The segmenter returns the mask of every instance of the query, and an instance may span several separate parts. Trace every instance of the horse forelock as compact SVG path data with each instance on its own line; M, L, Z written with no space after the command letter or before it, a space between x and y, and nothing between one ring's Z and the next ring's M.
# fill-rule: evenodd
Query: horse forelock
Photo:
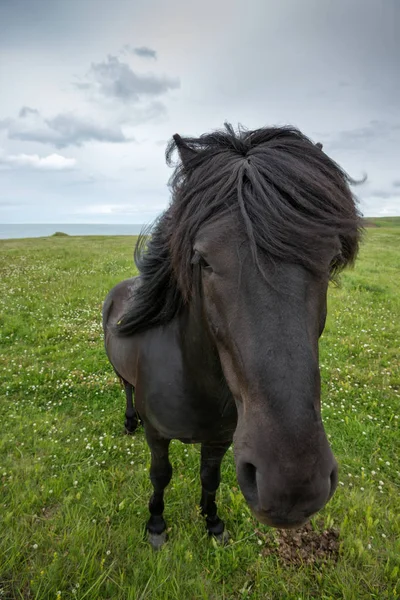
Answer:
M193 280L191 261L194 241L200 229L212 219L217 219L229 212L236 212L247 234L253 256L255 261L260 251L283 261L299 263L319 274L327 270L320 251L336 237L341 241L341 251L331 263L329 275L333 278L342 268L353 262L357 254L361 231L361 220L356 201L350 189L350 184L355 183L338 165L323 152L321 144L315 144L298 130L290 127L264 128L252 131L239 128L236 132L230 124L226 124L224 129L195 138L175 136L167 148L166 160L171 165L174 153L177 149L180 157L170 181L172 196L171 205L159 220L147 245L143 244L143 236L135 257L143 282L133 304L122 320L121 333L131 333L168 322L179 312L191 296Z
M341 243L341 251L332 262L329 275L333 278L343 268L354 261L357 254L361 230L361 220L356 201L349 187L355 181L321 150L321 143L315 144L298 130L290 127L270 128L248 131L242 128L236 132L228 123L224 130L206 134L198 138L179 138L181 146L190 149L177 164L170 182L172 193L171 215L175 225L170 241L171 257L180 288L186 298L190 292L191 280L190 260L194 239L200 228L211 218L215 219L227 211L236 209L248 236L253 256L256 261L258 252L265 252L283 261L299 263L319 274L326 269L321 250L337 236ZM182 151L174 139L167 148L167 161L171 164L174 150Z

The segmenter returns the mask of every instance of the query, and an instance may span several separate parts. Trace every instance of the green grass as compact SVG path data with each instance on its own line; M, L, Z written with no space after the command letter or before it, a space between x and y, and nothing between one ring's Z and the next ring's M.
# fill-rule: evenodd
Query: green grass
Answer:
M387 228L396 227L400 227L400 216L396 217L369 217L364 219L365 225L371 227L383 227Z
M104 354L100 318L102 301L108 290L121 279L132 275L133 237L59 237L0 241L0 598L141 600L148 599L327 599L399 598L400 538L399 342L400 336L400 229L377 228L368 230L357 267L343 275L341 288L330 288L328 325L321 340L321 368L323 383L323 416L327 432L340 465L340 484L333 499L314 522L340 528L340 553L338 562L324 565L285 566L277 556L263 556L263 545L275 536L274 530L259 526L250 514L236 483L232 451L224 459L222 484L218 496L221 517L226 521L233 543L221 548L208 539L197 506L200 490L198 448L173 442L170 456L176 472L166 494L165 516L170 527L168 544L157 554L144 541L144 529L151 486L148 478L149 452L141 429L133 438L123 435L124 397Z

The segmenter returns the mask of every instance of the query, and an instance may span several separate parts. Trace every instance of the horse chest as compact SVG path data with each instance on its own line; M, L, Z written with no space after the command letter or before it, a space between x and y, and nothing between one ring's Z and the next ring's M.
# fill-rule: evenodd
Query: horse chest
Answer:
M145 421L149 422L163 437L193 442L212 440L231 439L236 426L236 408L228 388L221 380L221 375L213 373L213 369L205 368L196 363L193 368L184 358L184 354L175 328L172 323L171 326L154 330L143 336L139 342L137 368L135 375L135 400L139 413Z
M197 442L219 440L231 440L236 426L237 414L233 399L227 389L206 384L200 380L194 380L186 374L180 362L165 359L163 368L156 370L149 368L147 375L143 372L136 388L136 399L139 411L163 437L174 439L180 439L186 442Z
M237 420L236 407L230 400L224 403L218 398L204 396L200 397L195 394L187 395L177 392L171 395L149 395L146 399L146 416L148 420L160 433L164 438L179 439L187 443L196 443L221 440L227 441L232 439Z

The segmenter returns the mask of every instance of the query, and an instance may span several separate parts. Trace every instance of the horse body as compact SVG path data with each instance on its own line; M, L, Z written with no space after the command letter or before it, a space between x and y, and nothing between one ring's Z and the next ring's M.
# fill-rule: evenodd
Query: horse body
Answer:
M210 535L223 536L225 526L218 516L215 500L223 457L233 440L238 481L246 501L259 521L277 527L297 527L328 502L337 486L337 467L321 421L318 341L325 324L328 281L335 273L354 260L358 248L360 220L346 174L314 144L296 129L270 128L235 133L229 125L224 131L184 140L176 135L168 153L177 148L181 159L172 180L173 201L158 223L145 249L146 236L141 236L135 255L141 276L118 284L106 298L103 313L106 352L127 393L127 429L133 431L137 423L132 391L151 452L150 476L154 490L149 506L151 515L146 527L152 544L158 548L165 539L163 491L173 476L167 450L171 439L201 443L201 507Z
M203 352L199 352L199 340L191 332L190 317L186 314L180 315L164 326L145 331L137 335L121 338L116 334L115 327L134 298L135 290L140 284L140 278L133 278L119 283L109 293L104 303L103 314L103 324L105 335L105 344L108 358L122 381L135 389L135 407L142 420L159 433L164 439L178 439L186 443L203 443L221 440L231 443L237 420L235 403L217 364L210 362L210 354L204 351L204 344L200 345ZM191 349L185 353L186 346Z

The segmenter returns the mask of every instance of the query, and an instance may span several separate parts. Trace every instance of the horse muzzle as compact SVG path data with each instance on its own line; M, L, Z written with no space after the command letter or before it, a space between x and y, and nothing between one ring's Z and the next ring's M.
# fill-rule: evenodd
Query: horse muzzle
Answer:
M273 474L264 473L253 464L240 459L237 464L237 473L238 481L245 499L254 515L261 523L278 528L299 528L313 515L322 509L333 495L337 486L338 474L338 466L332 455L333 463L328 474L323 475L319 473L305 479L300 476L294 477L277 476Z

